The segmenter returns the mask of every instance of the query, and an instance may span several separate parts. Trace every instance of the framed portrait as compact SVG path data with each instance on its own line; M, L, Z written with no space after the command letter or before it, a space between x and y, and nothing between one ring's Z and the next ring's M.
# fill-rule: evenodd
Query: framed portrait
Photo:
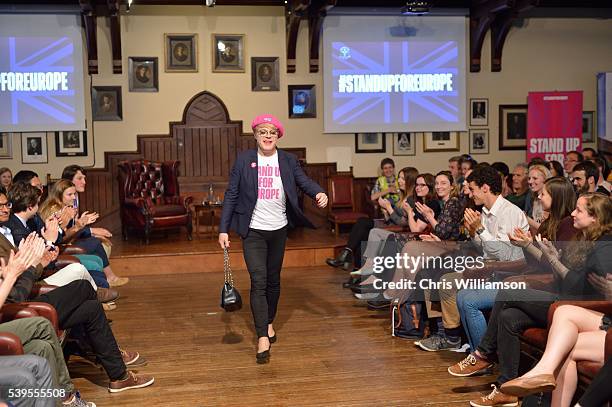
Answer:
M15 133L5 132L0 132L0 159L12 159L12 138Z
M469 150L470 154L489 154L489 129L469 129Z
M288 96L289 118L316 118L316 90L315 85L288 85Z
M32 132L30 133L21 133L22 157L22 164L48 163L47 138L45 132Z
M393 142L393 156L412 156L416 155L416 133L412 132L400 132L396 133L391 133Z
M63 131L61 132L55 132L56 157L75 156L87 156L87 131Z
M441 132L425 132L423 137L424 141L424 152L436 152L459 151L459 132L443 131Z
M159 92L158 75L158 57L128 57L129 79L129 92Z
M197 51L197 34L164 34L165 72L197 72L198 70L197 62L198 58Z
M121 86L93 86L92 97L93 119L95 121L122 121L122 111Z
M470 99L470 126L484 126L488 125L488 111L489 113L488 104L489 106L488 99L484 98L485 99Z
M245 72L244 61L244 34L212 34L213 72Z
M595 136L594 115L594 111L584 111L582 115L582 143L591 143L595 142Z
M386 153L386 138L385 133L355 133L355 153Z
M527 105L499 105L499 150L521 150L526 148L527 128Z
M251 57L251 64L252 91L279 91L279 57Z

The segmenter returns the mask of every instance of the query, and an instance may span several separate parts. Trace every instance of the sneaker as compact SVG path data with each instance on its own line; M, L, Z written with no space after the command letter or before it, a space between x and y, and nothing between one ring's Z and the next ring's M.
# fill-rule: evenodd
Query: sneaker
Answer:
M96 404L92 402L87 402L81 398L80 393L79 391L75 391L77 392L73 393L72 398L69 400L62 402L62 407L64 406L75 407L96 407Z
M518 406L518 398L514 396L507 395L499 391L495 385L490 385L494 388L491 393L485 396L482 396L478 399L470 401L470 405L473 407L513 407Z
M454 342L450 342L447 338L437 335L433 335L425 339L419 340L418 346L425 351L434 352L444 350L458 349L461 345L461 341Z
M376 299L379 295L378 293L354 293L355 298L359 299L360 300L372 300Z
M146 360L140 356L138 352L133 352L127 351L120 349L120 351L123 361L125 365L130 367L139 366L143 366L147 364Z
M152 385L154 382L154 377L140 374L137 375L130 371L128 371L128 376L125 380L110 381L108 389L110 393L115 393L131 389L143 388Z
M467 357L462 360L454 365L450 366L447 370L451 375L459 377L466 377L484 373L494 364L478 356L474 353L470 353Z

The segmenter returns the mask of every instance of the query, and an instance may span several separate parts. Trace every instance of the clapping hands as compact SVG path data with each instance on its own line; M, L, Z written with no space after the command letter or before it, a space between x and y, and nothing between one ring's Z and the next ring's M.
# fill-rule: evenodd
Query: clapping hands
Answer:
M525 231L520 228L515 228L512 235L509 232L508 236L512 244L516 246L523 248L527 246L534 241L529 231Z
M85 211L79 216L75 219L75 222L79 229L81 229L89 225L94 223L99 217L99 214L95 212L91 212Z

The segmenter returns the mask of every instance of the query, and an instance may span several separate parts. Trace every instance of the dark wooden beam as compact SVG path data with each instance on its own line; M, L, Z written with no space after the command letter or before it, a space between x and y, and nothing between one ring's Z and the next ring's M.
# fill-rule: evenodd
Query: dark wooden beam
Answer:
M470 45L470 72L479 72L481 68L481 60L482 48L486 34L487 33L496 17L496 14L511 9L515 4L515 0L484 0L486 1L474 2L470 10L470 25L469 29Z
M295 73L296 69L296 51L299 26L301 20L306 14L312 0L289 0L286 9L286 36L287 58L287 73Z
M521 13L537 6L540 0L518 0L511 9L498 14L491 26L491 72L500 72L502 68L502 57L505 41L514 21L518 18Z
M81 8L81 23L84 29L86 37L87 54L88 62L88 74L98 74L97 38L97 29L95 8L91 0L78 0Z
M309 15L308 19L309 25L309 72L314 73L319 72L319 52L323 21L329 10L337 5L337 0L315 0L309 9Z
M112 65L114 74L122 74L122 63L121 40L120 16L119 12L120 0L107 0L107 3L109 11L111 40L112 52Z

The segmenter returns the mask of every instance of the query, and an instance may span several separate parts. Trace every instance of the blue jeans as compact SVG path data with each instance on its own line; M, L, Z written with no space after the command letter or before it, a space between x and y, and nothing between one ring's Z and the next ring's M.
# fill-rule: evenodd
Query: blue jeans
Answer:
M487 323L483 311L492 309L498 290L486 290L464 289L457 292L457 305L461 319L462 324L466 333L472 353L475 351L485 333L487 327Z

